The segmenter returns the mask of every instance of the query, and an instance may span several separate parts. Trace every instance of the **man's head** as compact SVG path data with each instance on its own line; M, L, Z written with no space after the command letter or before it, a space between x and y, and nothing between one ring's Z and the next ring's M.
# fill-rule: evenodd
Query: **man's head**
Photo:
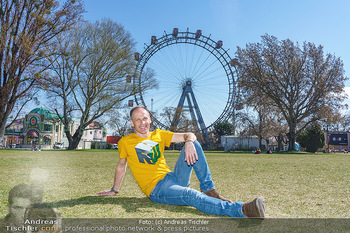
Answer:
M26 210L31 204L33 200L32 199L32 190L30 186L26 184L19 184L10 190L8 198L8 210L12 220L15 223L23 223L24 219L24 214Z
M130 113L131 121L130 119L131 126L135 128L136 134L138 136L143 137L145 138L149 136L149 132L151 121L150 114L147 108L146 108L142 106L137 106L132 109L131 109Z

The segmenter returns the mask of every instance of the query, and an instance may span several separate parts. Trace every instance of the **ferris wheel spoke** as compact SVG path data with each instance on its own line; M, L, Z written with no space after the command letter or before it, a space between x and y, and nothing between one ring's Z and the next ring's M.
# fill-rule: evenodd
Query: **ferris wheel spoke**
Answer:
M189 77L193 77L193 68L195 67L194 64L196 60L197 62L200 58L199 56L198 58L197 51L196 47L191 46L193 47L193 52L188 55L191 56L189 60L188 67L188 73Z
M216 84L225 84L227 85L228 83L226 79L226 75L222 73L220 73L216 72L220 69L220 67L215 70L211 71L206 74L203 74L203 76L199 77L196 79L195 80L200 83L210 83L215 85Z
M179 62L176 56L172 56L175 54L173 54L169 51L164 51L164 49L163 49L159 51L159 54L156 54L153 56L155 61L156 61L156 64L160 64L158 66L162 67L166 67L169 73L173 73L178 75L176 76L180 76L184 75L180 73L178 68L180 63Z
M180 46L176 45L177 49L175 51L172 46L169 47L170 55L168 58L170 60L174 60L173 64L174 63L176 65L175 68L180 74L180 76L184 79L186 75L185 74L183 71L184 71L184 64L183 59L180 54L179 56L178 50L179 52L181 48ZM180 73L181 72L183 73Z
M176 102L174 97L176 97L176 95L171 95L166 98L161 98L163 99L157 98L155 98L154 101L154 108L150 110L153 112L155 112L156 115L159 116L164 113L166 107L173 106L177 103L174 102Z
M226 105L227 101L226 96L224 93L216 91L210 90L210 92L206 91L201 91L196 89L195 91L194 89L194 95L195 95L198 100L199 98L198 104L199 106L205 109L212 109L206 113L206 117L203 118L207 119L206 124L209 120L209 122L214 122L210 120L213 120L215 117L215 121L217 119L224 109Z
M194 92L194 96L195 94L197 98L200 98L200 102L208 103L212 103L218 106L223 104L224 102L226 105L227 99L225 96L227 93L224 93L216 91L210 90L210 92L206 91L202 91L196 90Z
M202 69L202 72L195 76L194 79L194 80L199 79L203 76L204 76L204 77L208 75L205 73L209 73L209 74L219 70L220 68L221 67L216 67L213 65L217 64L217 61L213 61L207 68ZM213 69L215 71L210 71ZM222 67L221 68L222 70Z
M160 74L162 75L155 75L155 78L157 78L159 85L165 87L169 87L179 86L181 82L181 81L177 79L179 78L170 74L169 75L165 74Z
M211 56L211 54L208 54L206 58L204 59L200 65L196 70L196 72L194 72L192 77L194 77L194 79L198 76L198 72L200 75L203 71L203 67L205 67L204 64L206 64L206 63L209 59Z
M184 71L185 69L185 62L182 60L184 59L179 59L180 63L180 70ZM184 57L182 49L182 48L181 46L178 50L179 52L179 56L182 58Z
M211 94L217 92L223 94L225 93L226 95L225 99L226 98L227 100L227 95L229 92L227 85L220 84L216 84L209 82L207 83L202 83L198 85L194 85L194 87L197 91L199 89L203 89L207 92Z
M159 99L162 100L163 100L169 96L178 96L180 92L181 91L176 91L176 89L172 89L169 85L169 87L163 87L162 89L158 90L152 90L145 93L145 96L159 96Z
M149 67L156 71L158 70L165 74L170 74L172 78L174 78L178 80L180 83L182 74L178 72L179 71L171 67L167 64L164 64L163 66L164 61L161 61L163 60L158 58L160 57L155 57L155 60L157 61L152 61ZM160 64L158 64L154 62L162 63Z
M225 104L226 106L227 101L223 96L219 97L216 96L218 96L217 92L216 95L214 94L208 96L208 93L199 93L197 92L198 99L199 98L201 98L201 101L198 103L210 104L217 107L221 107L223 108Z
M177 56L176 56L177 54L172 52L171 50L164 50L164 49L160 51L164 53L160 57L163 63L167 63L170 71L175 74L178 74L175 76L179 77L184 78L184 74L182 72L181 74L181 69L177 68L182 66L182 63L181 65ZM169 48L171 48L170 46ZM165 58L167 59L164 59Z
M190 76L193 77L195 76L196 72L198 72L198 68L199 70L198 66L201 61L203 61L203 57L204 51L207 51L203 49L201 49L201 51L198 57L193 56L193 60L197 60L195 62L195 64L192 69L190 73ZM208 54L207 58L209 59L210 56ZM200 65L199 67L201 67ZM196 58L198 59L195 59Z

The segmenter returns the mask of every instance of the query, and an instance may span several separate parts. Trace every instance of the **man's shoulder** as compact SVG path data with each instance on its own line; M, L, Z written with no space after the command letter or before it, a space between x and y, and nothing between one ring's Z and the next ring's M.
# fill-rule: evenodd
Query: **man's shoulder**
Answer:
M172 137L174 133L173 132L159 129L157 129L153 132L152 133L151 138L157 137L155 138L158 138L159 137L163 139L170 138Z
M153 134L166 133L173 133L173 132L165 130L163 130L158 128L152 132Z
M135 136L135 135L133 132L132 134L126 135L121 138L118 143L125 143L126 141L133 140L133 139Z

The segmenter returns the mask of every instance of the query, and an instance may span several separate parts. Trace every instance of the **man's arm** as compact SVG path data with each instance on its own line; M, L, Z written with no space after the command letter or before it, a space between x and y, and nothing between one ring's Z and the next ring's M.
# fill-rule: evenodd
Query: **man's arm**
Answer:
M188 165L193 165L198 159L198 157L194 144L193 144L197 139L194 133L190 132L186 132L188 133L174 133L171 142L177 143L180 142L185 142L185 161L186 161Z
M177 143L182 142L192 141L193 142L197 140L197 139L194 133L190 132L186 132L188 133L174 133L172 138L171 142Z
M107 196L114 195L119 192L120 187L125 174L126 169L127 165L127 159L125 158L123 159L119 159L119 161L116 167L114 180L113 187L113 192L111 188L111 190L105 190L98 193L96 194L103 196Z

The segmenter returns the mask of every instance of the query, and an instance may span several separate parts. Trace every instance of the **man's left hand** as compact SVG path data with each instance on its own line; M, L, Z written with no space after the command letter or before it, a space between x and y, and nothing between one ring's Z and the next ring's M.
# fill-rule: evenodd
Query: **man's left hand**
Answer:
M185 142L185 161L186 161L188 165L193 165L198 160L198 156L194 145L192 141L189 141Z

